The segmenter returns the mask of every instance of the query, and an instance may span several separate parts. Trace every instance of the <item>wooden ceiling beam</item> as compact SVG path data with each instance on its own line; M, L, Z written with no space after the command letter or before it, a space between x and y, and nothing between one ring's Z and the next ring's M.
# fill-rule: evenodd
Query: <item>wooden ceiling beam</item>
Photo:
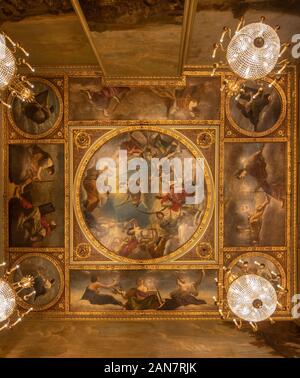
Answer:
M86 35L90 45L94 53L104 77L108 75L107 74L102 60L98 50L95 44L91 35L90 29L87 22L78 0L71 0L71 3L75 12L84 31Z
M177 73L180 77L183 73L185 64L187 60L188 50L190 41L197 8L198 0L186 0L185 4L185 8L183 18L182 31L181 36L180 49L178 65Z

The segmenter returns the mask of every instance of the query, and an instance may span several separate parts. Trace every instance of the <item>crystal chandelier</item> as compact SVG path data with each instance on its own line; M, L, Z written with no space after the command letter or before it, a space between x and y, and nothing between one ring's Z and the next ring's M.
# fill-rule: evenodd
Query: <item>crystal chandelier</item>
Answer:
M245 26L245 18L241 19L236 31L233 36L230 28L225 26L219 42L214 44L214 48L212 58L216 59L218 50L222 51L230 68L237 77L233 80L226 79L222 84L221 91L225 90L229 95L239 96L243 90L240 86L240 80L260 80L272 74L273 78L269 85L271 88L281 77L281 75L289 64L287 59L279 60L290 46L290 43L281 44L277 31L281 27L277 26L274 28L264 23L265 19L262 16L260 22L252 23ZM214 76L219 68L223 65L223 60L213 64L213 70L211 76ZM227 47L223 46L226 35L230 39ZM277 64L278 68L274 69Z
M32 90L33 86L27 79L27 77L18 73L18 67L25 65L34 73L34 70L24 57L24 56L28 57L29 55L24 48L23 49L19 43L16 43L3 32L0 35L0 91L3 92L7 90L10 92L13 97L16 97L25 102L30 102L34 101L34 94ZM7 107L11 107L10 104L6 103L0 96L0 102ZM22 56L18 56L20 52Z
M11 284L10 279L11 273L20 268L18 265L13 268L9 270L6 270L2 278L0 278L0 331L6 329L10 329L20 322L24 317L34 309L30 308L26 312L21 312L18 305L18 300L21 299L27 302L31 296L35 294L35 290L33 288L34 280L32 276L28 276L22 277L20 281L12 283ZM26 289L31 289L29 293L24 296L22 292ZM0 267L3 267L7 264L3 263Z
M273 315L277 308L282 309L283 307L279 300L287 291L278 283L274 286L269 280L257 274L251 273L246 273L238 275L230 269L222 267L228 278L228 286L226 287L216 279L216 284L226 291L226 298L219 302L216 297L213 297L215 303L219 308L219 312L222 319L231 319L240 330L243 321L248 322L255 332L258 330L257 322L258 323L269 319L272 325L274 321L271 316ZM271 272L273 279L280 279L280 275L276 274L275 272ZM247 261L239 260L239 263L245 266L249 266ZM256 265L261 266L260 262L254 261Z
M268 319L275 312L277 305L277 295L275 290L268 280L255 274L245 274L234 281L229 287L227 294L227 300L229 308L235 315L244 320L250 322L259 322Z

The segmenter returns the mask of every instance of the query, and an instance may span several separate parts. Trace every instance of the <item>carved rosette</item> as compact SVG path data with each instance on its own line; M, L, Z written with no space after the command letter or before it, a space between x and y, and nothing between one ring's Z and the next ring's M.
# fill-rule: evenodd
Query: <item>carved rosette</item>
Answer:
M77 258L82 259L87 259L91 254L91 250L92 250L90 245L86 243L82 243L77 246L75 251Z
M87 132L81 131L75 131L74 134L74 142L77 148L80 149L86 149L90 146L91 142L91 138L89 134Z
M215 141L215 133L213 130L207 131L206 130L201 132L197 135L197 145L198 145L202 148L209 148Z

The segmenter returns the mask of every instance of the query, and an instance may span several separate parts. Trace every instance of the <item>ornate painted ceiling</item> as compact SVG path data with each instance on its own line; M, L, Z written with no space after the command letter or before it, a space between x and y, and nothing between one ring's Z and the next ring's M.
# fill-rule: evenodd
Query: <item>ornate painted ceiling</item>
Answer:
M296 0L241 0L83 0L2 0L0 6L0 19L1 29L8 33L12 38L21 42L31 53L31 62L37 66L66 65L98 65L105 76L124 77L142 76L153 77L169 77L180 76L186 66L210 64L212 44L218 40L223 24L234 28L240 16L244 15L249 22L257 20L263 14L270 25L281 25L280 36L283 41L288 40L299 31L300 17L300 3ZM220 28L215 28L218 23Z

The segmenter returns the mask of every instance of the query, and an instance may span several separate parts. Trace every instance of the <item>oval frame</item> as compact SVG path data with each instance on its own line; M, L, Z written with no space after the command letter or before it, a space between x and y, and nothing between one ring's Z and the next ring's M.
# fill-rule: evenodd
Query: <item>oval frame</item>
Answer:
M57 129L61 122L63 117L63 101L62 96L57 87L53 83L48 80L34 77L35 78L30 78L30 82L38 82L42 83L50 88L55 94L58 100L60 109L59 110L58 116L51 128L44 132L39 134L31 134L26 132L19 128L15 121L13 116L13 112L12 108L7 110L8 116L10 123L15 131L22 136L29 139L35 139L33 140L44 138L51 134ZM13 105L14 97L10 94L8 98L8 103Z
M45 255L41 253L31 253L22 256L15 261L13 265L13 266L18 265L20 265L20 263L28 258L33 257L38 257L43 258L49 261L54 265L58 272L60 279L60 287L58 293L48 304L35 306L36 305L29 304L24 301L19 297L17 295L17 302L22 308L26 309L33 308L33 311L43 311L48 309L58 302L62 295L64 290L64 276L63 271L61 267L57 261L53 258L47 255Z
M241 128L233 118L231 113L230 106L230 101L233 96L226 95L226 103L225 105L227 118L232 127L241 134L251 137L262 137L270 134L277 130L284 120L286 116L287 110L287 101L286 96L283 90L279 84L275 81L274 87L277 91L281 100L282 107L281 112L277 120L272 127L264 131L259 132L249 131ZM267 83L271 83L273 80L269 78L265 78L261 80ZM237 82L241 84L247 81L247 80L242 79Z
M144 259L132 259L120 256L116 253L111 251L98 241L87 226L83 216L80 201L80 194L82 178L87 165L95 152L111 139L121 134L139 130L159 132L174 138L183 144L193 156L199 157L204 157L197 146L183 135L177 131L164 128L160 126L142 125L136 125L115 129L108 132L94 142L82 158L75 175L74 181L73 206L75 215L79 226L87 241L89 241L96 250L111 260L125 263L138 264L149 264L170 261L174 260L182 256L196 245L204 234L209 225L213 215L215 204L215 186L212 174L209 166L205 158L205 175L207 184L207 196L208 200L205 213L202 221L190 239L177 249L166 256L156 258Z
M285 272L282 266L277 259L272 256L265 254L262 252L247 252L238 256L232 260L228 266L229 269L232 269L237 263L241 258L248 257L257 257L264 258L267 260L269 259L277 268L279 271L281 275L282 281L282 286L285 287L287 283L286 276ZM224 274L224 282L226 290L228 289L228 279L227 279Z

